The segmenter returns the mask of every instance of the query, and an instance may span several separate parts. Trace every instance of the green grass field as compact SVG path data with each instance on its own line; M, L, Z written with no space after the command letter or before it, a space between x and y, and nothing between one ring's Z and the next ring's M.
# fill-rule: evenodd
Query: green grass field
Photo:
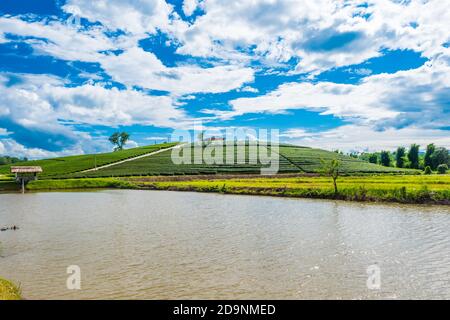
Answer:
M49 159L23 162L16 163L12 165L6 165L0 166L0 174L9 174L11 166L41 166L43 170L43 173L39 175L44 178L58 177L64 175L70 174L93 168L95 165L100 166L112 163L156 151L162 148L167 148L176 144L174 143L167 143L165 144L159 144L148 146L129 149L115 152L96 154L73 156Z
M283 177L279 176L265 177L253 175L242 178L222 178L215 176L203 176L199 179L195 176L177 177L143 177L60 179L43 180L33 181L28 184L28 189L33 191L67 189L107 188L146 189L210 192L238 194L263 195L291 197L350 200L355 201L378 201L408 203L450 204L450 175L397 175L377 174L357 176L343 176L338 178L338 193L335 195L331 178L319 176L308 176L303 173L296 176Z
M226 159L227 148L231 148L229 144L223 151L222 164L219 164L195 163L192 159L191 164L174 164L171 159L172 151L170 150L145 158L139 159L93 172L65 175L65 177L73 178L80 177L107 177L124 176L179 175L216 174L261 174L261 168L269 166L258 161L257 163L249 163L249 146L244 146L245 152L244 163L238 163L237 158L238 148L233 144L234 158L234 164L227 164ZM324 150L293 146L281 145L279 149L279 173L296 173L300 172L313 173L320 169L321 165L321 159L328 160L335 158L341 159L342 164L342 172L347 174L360 173L410 173L415 171L380 166L342 155ZM191 157L203 147L186 146L191 149ZM266 147L260 146L263 150L267 152Z
M429 203L450 204L450 175L389 175L382 174L366 176L346 176L338 178L338 194L335 195L331 178L325 177L312 177L268 178L227 179L221 180L162 181L137 182L138 186L162 190L174 190L216 192L239 194L248 194L316 198L349 200L362 201L388 201L406 203Z

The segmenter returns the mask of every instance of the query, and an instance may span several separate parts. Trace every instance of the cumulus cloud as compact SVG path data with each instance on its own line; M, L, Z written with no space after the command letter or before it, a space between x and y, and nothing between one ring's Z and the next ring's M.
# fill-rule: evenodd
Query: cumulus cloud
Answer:
M135 90L120 90L116 88L108 89L102 86L86 84L78 87L66 87L63 81L55 77L22 75L23 82L12 86L0 85L0 116L7 116L14 121L28 127L43 128L55 125L51 130L56 130L60 127L58 119L69 120L75 123L84 124L113 126L138 124L168 127L175 125L176 121L185 117L184 112L173 105L171 98L166 96L151 96Z
M199 4L199 1L197 0L184 0L183 3L183 11L186 16L191 16L197 8Z
M144 88L168 91L172 93L180 95L199 92L214 93L226 92L241 87L244 83L253 81L254 77L254 72L251 68L247 68L238 66L218 66L207 68L203 68L195 66L185 65L169 68L165 66L156 57L153 53L144 51L143 49L135 47L128 50L120 55L113 55L105 57L101 62L104 69L117 81L130 86L138 85Z
M399 146L403 146L407 147L414 142L420 145L422 150L430 143L434 143L439 146L450 148L450 136L446 130L428 129L413 127L399 129L391 128L381 131L375 130L369 126L349 125L345 125L330 130L319 132L312 132L307 130L294 128L286 131L279 136L284 140L300 145L331 150L339 149L348 152L356 151L360 152L367 151L394 150Z
M169 16L173 10L172 6L162 0L98 0L94 1L88 0L68 0L62 8L67 12L87 18L92 22L100 22L105 26L114 30L118 29L137 34L142 34L147 32L152 33L158 28L165 29L171 21Z
M23 41L31 45L35 50L37 54L49 55L66 60L78 60L90 62L96 62L104 56L101 52L129 46L129 42L134 42L123 36L112 38L107 37L101 27L95 27L84 30L77 29L75 26L66 24L60 21L25 21L17 17L0 17L0 36L10 34L17 36L22 37Z
M5 155L23 158L24 157L31 159L36 159L51 158L70 155L83 153L83 151L79 145L73 148L69 149L59 152L53 152L39 148L28 148L12 139L8 138L9 139L0 139L0 155Z
M404 1L379 0L363 1L298 0L294 1L259 0L251 1L206 0L203 6L205 14L197 18L193 25L171 30L183 45L177 51L186 54L207 57L216 57L227 59L247 58L284 63L295 57L298 61L294 71L316 73L330 68L361 63L369 58L380 56L380 49L410 49L420 52L429 59L442 52L443 45L448 39L448 22L450 18L450 4L446 1L435 0L425 1L418 0ZM248 54L238 55L241 48L249 49Z
M139 124L160 127L177 127L190 120L185 113L174 104L172 98L165 96L150 96L135 90L120 90L116 88L109 89L98 85L86 85L75 87L67 87L62 79L39 75L21 75L22 81L12 86L8 86L6 81L7 77L3 74L0 78L0 119L23 131L41 133L42 138L49 148L53 145L55 149L64 147L68 144L72 146L68 148L72 151L90 151L96 144L88 133L77 130L75 125L85 125L92 126L99 125L111 127ZM9 139L9 150L19 150ZM78 144L80 148L73 149ZM46 135L49 139L45 140Z
M357 84L339 84L328 82L311 83L307 82L283 84L268 94L256 97L235 99L230 102L232 110L228 111L214 110L203 110L207 113L214 114L221 119L228 119L248 113L281 113L293 109L305 109L319 112L324 115L330 114L335 116L367 123L376 123L380 128L390 126L402 126L414 124L426 127L436 127L448 125L450 121L448 117L448 109L450 105L450 80L448 76L450 68L444 59L440 59L416 69L389 74L380 74L367 77Z

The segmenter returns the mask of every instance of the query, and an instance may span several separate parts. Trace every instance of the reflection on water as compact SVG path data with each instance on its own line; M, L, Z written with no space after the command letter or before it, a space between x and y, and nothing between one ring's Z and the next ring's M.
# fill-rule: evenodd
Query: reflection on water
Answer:
M436 207L363 204L328 201L175 192L122 190L111 191L67 193L0 194L0 225L19 225L21 230L0 233L0 275L20 283L25 297L49 299L98 298L109 299L132 298L140 299L217 298L286 298L293 299L316 298L450 298L450 207ZM82 290L72 291L66 289L66 268L70 265L79 265L82 273ZM377 264L381 269L381 290L369 290L366 285L368 265Z

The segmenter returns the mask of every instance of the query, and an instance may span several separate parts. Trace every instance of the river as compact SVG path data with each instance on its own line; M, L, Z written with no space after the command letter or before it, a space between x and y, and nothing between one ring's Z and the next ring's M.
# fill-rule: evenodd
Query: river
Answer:
M286 299L403 299L450 298L450 208L443 206L414 206L248 196L177 192L125 190L104 190L92 192L62 192L15 194L0 194L0 226L17 225L20 230L0 232L0 276L20 283L24 297L30 299ZM68 266L79 266L81 273L81 290L68 290L66 283Z

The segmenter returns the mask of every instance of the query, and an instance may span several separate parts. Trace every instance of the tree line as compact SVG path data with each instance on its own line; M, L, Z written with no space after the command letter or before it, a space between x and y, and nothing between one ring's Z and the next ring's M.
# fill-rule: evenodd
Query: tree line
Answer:
M371 163L378 164L388 167L407 168L424 170L428 175L435 171L439 173L445 173L450 165L450 160L449 151L444 147L438 147L432 143L427 145L425 153L420 153L420 145L416 144L412 144L407 150L405 147L399 147L393 152L382 150L384 151L370 153L366 152L360 154L354 153L348 154L352 157L367 161Z
M17 162L28 161L28 159L26 157L22 158L7 156L0 156L0 165L5 165L17 163Z

